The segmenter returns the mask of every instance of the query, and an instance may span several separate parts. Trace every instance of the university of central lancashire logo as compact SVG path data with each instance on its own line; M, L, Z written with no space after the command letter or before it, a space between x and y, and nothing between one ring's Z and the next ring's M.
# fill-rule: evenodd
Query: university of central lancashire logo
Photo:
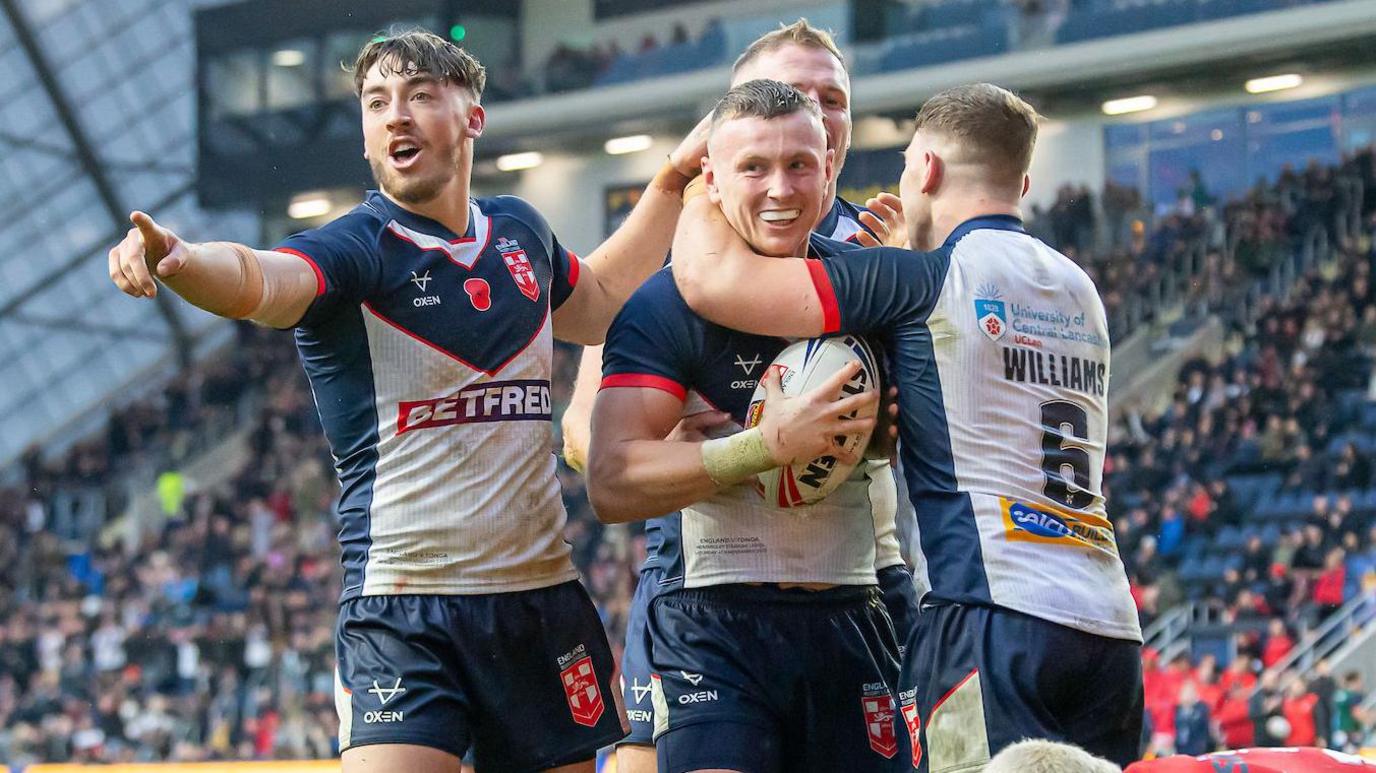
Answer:
M997 341L1003 336L1007 329L1007 325L1005 303L1000 299L1001 293L997 285L987 284L977 288L974 303L976 317L981 331L992 341Z
M501 253L504 263L522 294L532 301L539 301L540 289L533 268L525 251L515 240L502 237L497 240L495 247Z

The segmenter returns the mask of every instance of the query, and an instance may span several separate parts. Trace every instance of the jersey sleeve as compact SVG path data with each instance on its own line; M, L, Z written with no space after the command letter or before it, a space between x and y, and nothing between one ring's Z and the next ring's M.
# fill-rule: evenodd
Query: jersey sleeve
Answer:
M521 198L513 196L500 196L502 206L534 233L549 259L552 271L550 290L551 309L556 310L571 296L578 282L580 270L580 261L576 254L562 245L544 216L533 206Z
M310 327L327 318L340 308L356 306L366 298L377 284L380 274L379 257L372 237L374 221L364 214L352 213L320 227L291 235L274 247L274 251L295 255L309 263L316 276L316 298L296 326Z
M808 269L823 311L825 333L844 332L861 334L880 330L898 323L924 321L931 312L941 292L949 262L949 255L943 251L926 253L888 247L852 250L821 260L808 260Z
M600 388L641 387L660 389L684 400L691 382L691 363L695 362L691 312L677 295L672 277L666 269L650 279L631 296L615 318L608 332L603 353L603 377Z

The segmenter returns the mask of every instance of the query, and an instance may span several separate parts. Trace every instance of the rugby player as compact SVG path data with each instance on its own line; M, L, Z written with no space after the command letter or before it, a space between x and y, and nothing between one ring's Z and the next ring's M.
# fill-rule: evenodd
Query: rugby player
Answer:
M673 153L622 228L584 260L563 247L539 212L517 197L469 198L474 142L482 134L484 69L469 53L430 33L412 32L375 39L361 50L354 67L367 158L380 189L346 215L265 251L231 243L190 244L139 211L130 215L135 227L109 254L111 278L135 298L155 296L159 282L212 314L293 329L342 486L339 504L344 582L337 636L337 695L344 771L459 771L461 756L471 747L481 771L591 771L596 750L624 736L624 717L611 686L612 656L599 619L572 566L552 446L550 386L553 335L580 343L597 344L623 300L662 262L698 151Z
M840 331L874 336L887 350L890 380L899 386L901 454L931 584L904 660L900 699L920 771L974 770L1003 748L1025 737L1069 742L1123 766L1136 757L1143 714L1139 624L1100 489L1106 437L1109 342L1102 303L1092 282L1077 265L1023 231L1019 211L1036 136L1038 115L1026 102L998 86L979 84L951 89L929 99L918 113L899 189L911 244L922 251L887 248L856 250L837 260L783 259L758 255L731 227L730 218L700 196L687 204L676 233L672 271L683 297L694 311L719 324L763 335L810 337ZM751 467L768 470L771 461L760 454Z
M767 365L790 341L744 334L708 323L685 306L666 267L639 288L613 323L604 354L604 379L595 405L588 475L589 496L601 519L613 522L643 519L681 506L680 562L661 566L667 576L647 615L659 771L884 771L910 768L896 732L897 644L875 580L875 525L868 480L862 469L822 502L796 510L781 509L764 500L715 450L748 442L755 429L742 431L756 382L741 379L741 361ZM732 88L715 108L702 178L710 197L753 248L770 255L829 254L854 246L818 238L809 245L812 225L823 211L833 168L818 105L799 90L776 80L752 80ZM712 406L729 414L739 435L699 442L664 439L681 417ZM835 402L832 416L876 401L876 391ZM859 367L854 364L831 377L827 397L833 397ZM778 394L777 373L767 369L762 377L769 393ZM775 430L765 428L760 438L771 446ZM838 435L853 420L836 418Z
M812 230L822 236L876 247L882 242L898 246L906 245L907 234L898 197L885 193L867 202L868 211L836 196L836 178L845 162L851 139L850 81L844 58L829 33L802 19L765 34L748 46L733 65L731 86L767 77L791 84L817 102L823 114L829 147L834 150L834 174L827 184L821 214ZM645 616L650 600L664 586L664 567L673 568L678 560L678 513L646 521L646 556L629 613L621 670L621 685L632 731L617 747L619 773L651 773L655 772L648 644L645 634ZM885 603L903 648L917 613L917 590L908 566L916 523L901 481L886 462L867 462L876 504L876 568ZM565 459L580 469L589 443L592 406L602 377L602 347L585 348L573 396L562 420ZM706 410L684 418L677 437L701 437L700 432L727 421L724 413ZM752 386L769 360L757 363L747 357L738 369L739 380ZM916 568L917 589L925 587L926 579L920 563Z

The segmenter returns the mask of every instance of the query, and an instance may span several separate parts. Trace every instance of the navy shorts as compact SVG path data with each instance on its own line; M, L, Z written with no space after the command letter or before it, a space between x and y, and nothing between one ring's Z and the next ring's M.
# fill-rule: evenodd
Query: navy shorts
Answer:
M913 747L914 765L920 773L943 773L976 769L1007 746L1026 738L1068 742L1124 767L1138 758L1143 716L1143 688L1139 645L1135 642L1094 635L1003 608L953 604L924 604L902 668L900 710Z
M898 644L897 658L901 660L917 620L919 612L919 603L912 574L905 566L899 564L877 570L877 578L884 605L892 622Z
M413 744L433 747L461 758L471 747L477 768L486 771L534 771L594 759L596 751L625 735L619 697L612 684L613 658L595 608L577 580L524 592L469 595L409 595L365 596L342 603L336 635L337 675L336 706L340 716L340 750L372 744Z
M722 768L748 773L910 771L906 739L897 731L895 686L898 670L894 632L875 586L851 586L816 592L767 586L728 585L663 593L651 602L648 622L653 667L652 698L655 708L655 736L659 773L678 773L706 768Z
M650 696L652 667L650 661L650 643L646 624L651 601L662 591L661 583L664 573L658 566L641 570L628 615L625 642L621 665L621 679L622 701L626 709L631 731L620 743L648 745L653 744L653 704Z

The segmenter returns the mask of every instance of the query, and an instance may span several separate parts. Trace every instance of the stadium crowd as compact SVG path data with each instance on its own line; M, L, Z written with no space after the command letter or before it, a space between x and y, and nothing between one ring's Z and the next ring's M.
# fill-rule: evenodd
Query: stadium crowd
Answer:
M309 758L334 755L333 633L340 579L332 504L338 487L290 336L242 324L223 357L171 381L162 392L117 410L103 432L52 461L30 453L0 498L0 763ZM1218 208L1199 182L1169 211L1147 213L1134 191L1110 186L1095 204L1086 189L1066 188L1048 213L1036 213L1030 227L1090 269L1110 306L1145 290L1144 279L1200 237L1210 249L1196 282L1201 304L1225 312L1227 299L1218 289L1268 266L1312 226L1327 227L1352 190L1338 180L1363 180L1365 237L1353 241L1334 231L1338 260L1300 281L1288 297L1264 300L1252 320L1231 316L1224 358L1188 364L1163 412L1128 412L1108 457L1104 488L1144 622L1184 600L1213 600L1233 633L1225 666L1212 656L1161 663L1147 653L1148 707L1156 748L1189 751L1280 742L1350 747L1371 739L1372 721L1358 709L1368 685L1320 666L1305 678L1271 669L1321 617L1359 594L1376 594L1376 523L1350 493L1370 489L1375 470L1356 440L1341 443L1362 413L1336 409L1367 389L1376 348L1376 296L1371 292L1376 169L1369 149L1333 169L1312 165ZM637 527L604 527L593 517L577 474L561 470L575 560L617 646L645 545ZM1311 516L1248 538L1216 581L1201 582L1184 576L1225 532L1252 524L1252 506L1230 490L1229 475L1278 472L1282 490L1315 492ZM206 486L179 473L192 451L248 426L246 463L223 484ZM150 467L162 473L155 484L160 520L129 528L125 481ZM576 365L577 349L556 347L556 403L565 403Z

